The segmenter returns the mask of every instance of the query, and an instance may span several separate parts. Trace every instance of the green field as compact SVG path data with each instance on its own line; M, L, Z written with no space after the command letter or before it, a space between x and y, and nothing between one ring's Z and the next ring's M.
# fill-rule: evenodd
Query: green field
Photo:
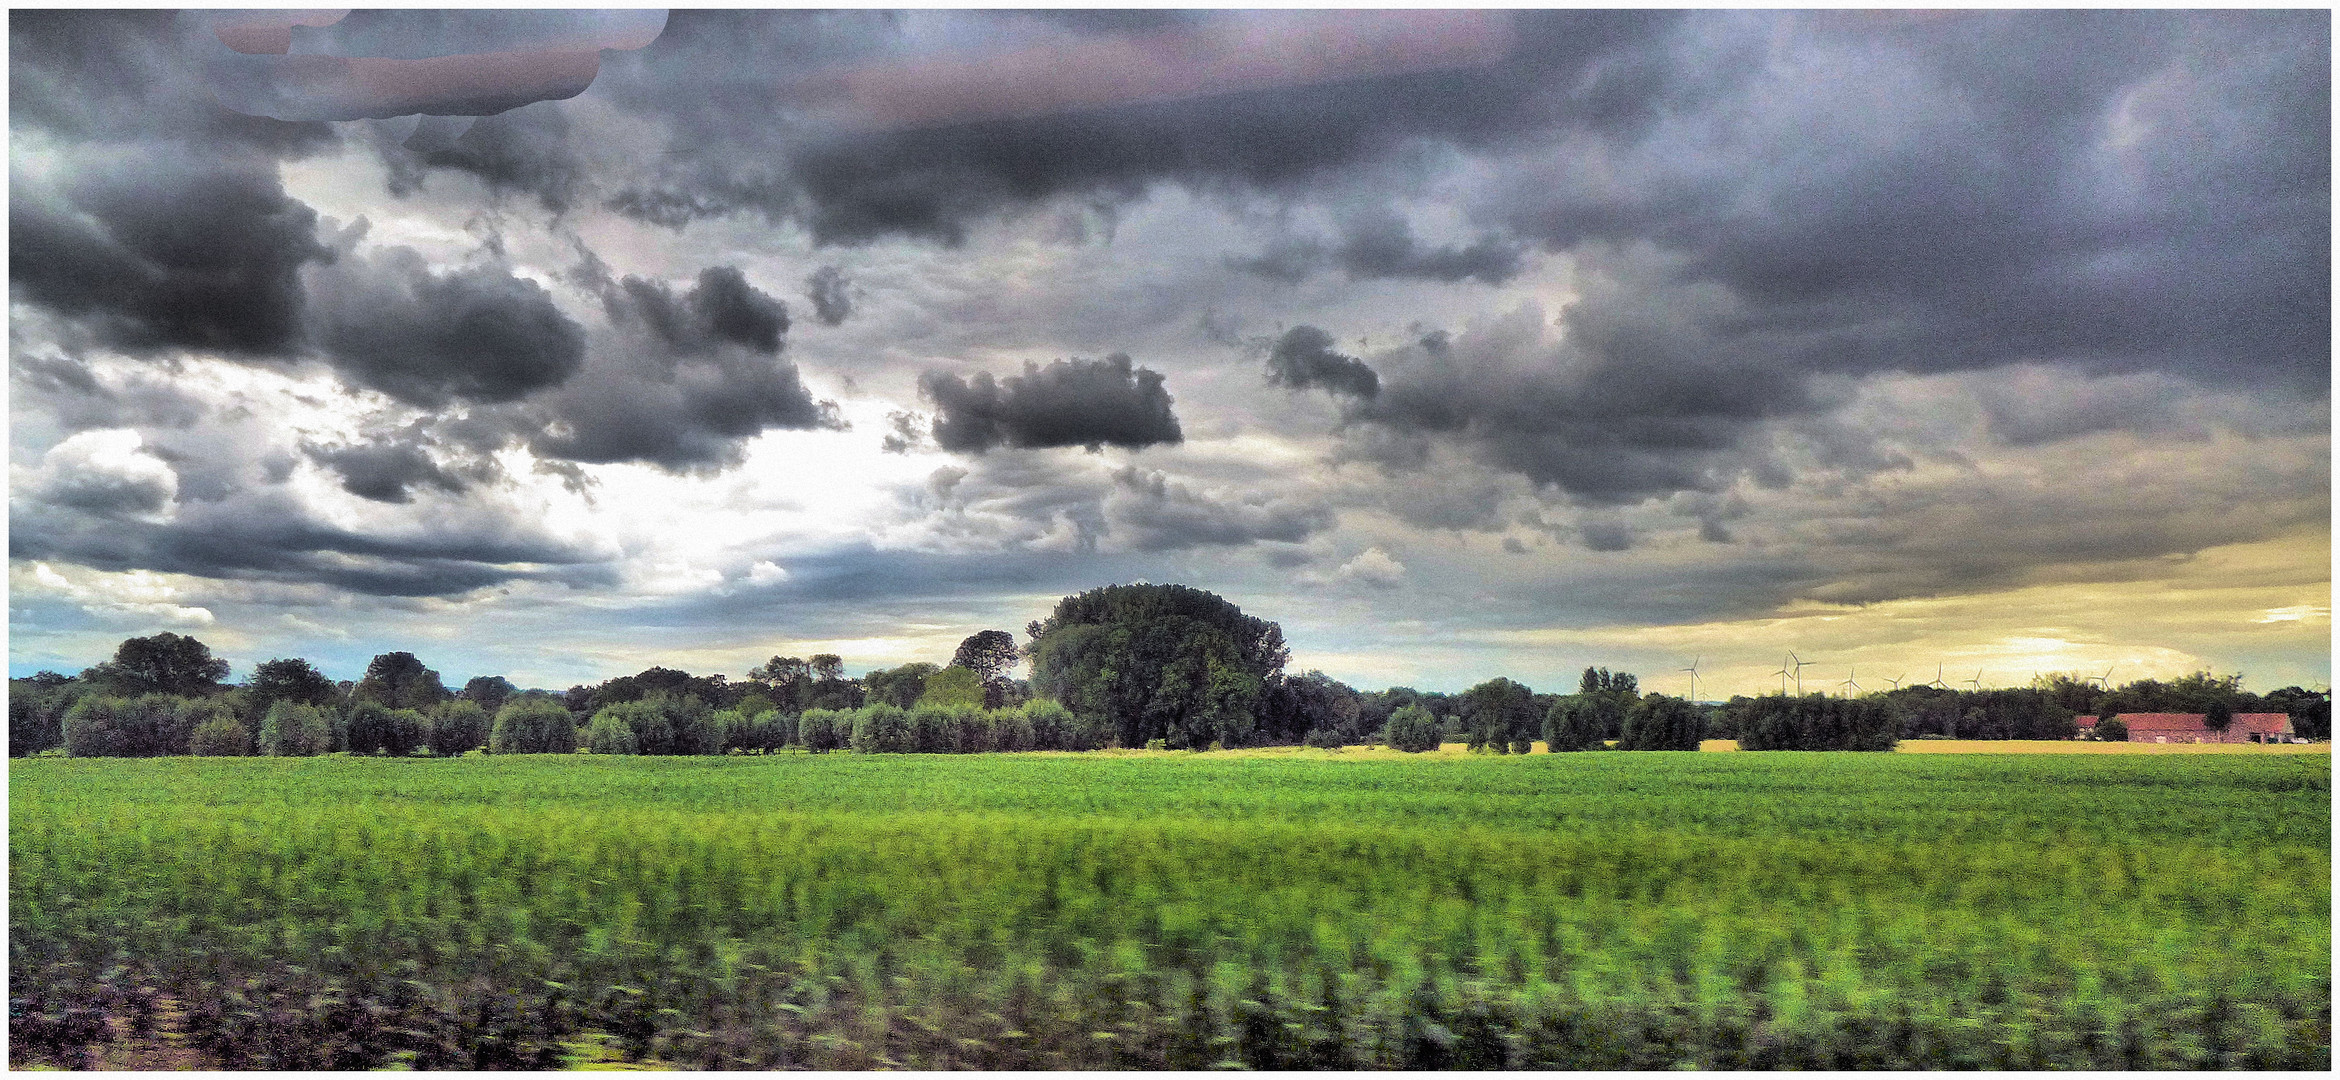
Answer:
M1675 1067L2328 1068L2330 1055L2330 757L2321 755L2111 756L1623 753L1397 760L1156 755L839 755L715 758L613 758L16 760L9 765L11 1017L15 1061L64 1060L104 1022L134 1032L164 1016L207 1061L229 1067L558 1066L592 1043L620 1056L688 1067Z

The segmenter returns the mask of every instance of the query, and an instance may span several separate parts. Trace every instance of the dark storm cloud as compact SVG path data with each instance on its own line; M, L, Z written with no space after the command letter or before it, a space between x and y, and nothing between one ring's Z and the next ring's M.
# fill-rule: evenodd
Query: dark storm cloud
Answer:
M544 287L500 267L478 266L434 273L412 249L393 248L369 260L344 259L317 294L316 339L336 368L354 382L416 405L439 407L456 400L480 402L510 401L565 381L581 367L584 332L557 307Z
M193 348L249 357L282 355L303 340L301 266L332 256L315 238L316 214L287 195L271 168L201 160L159 148L139 155L115 154L84 163L53 188L15 173L10 206L10 282L23 298L78 321L107 345L130 350Z
M368 535L317 521L290 496L274 489L219 504L182 504L170 525L96 517L47 503L11 504L10 558L56 560L108 571L138 569L230 580L320 584L374 596L447 596L514 580L548 580L581 585L614 583L614 574L591 553L545 538L526 522L475 517L463 526L416 537Z
M1303 324L1291 328L1273 343L1268 352L1268 380L1270 384L1295 389L1320 387L1334 394L1365 398L1376 397L1380 388L1379 380L1372 368L1360 360L1334 351L1332 337L1320 328Z
M1472 278L1488 285L1503 285L1523 270L1524 251L1521 242L1484 234L1469 245L1433 247L1422 244L1405 219L1386 208L1349 217L1337 244L1311 238L1288 239L1274 243L1259 257L1232 260L1229 265L1272 280L1295 284L1331 265L1343 269L1351 280L1406 279L1452 283Z
M636 318L673 349L687 353L707 353L727 343L774 355L781 350L781 337L791 325L784 304L748 284L739 268L726 266L704 269L693 289L679 297L663 282L628 276L619 283L623 298L611 293L605 303L614 319Z
M824 325L833 327L841 325L851 314L853 306L849 280L837 266L824 266L817 268L805 281L805 295L813 306L816 319Z
M839 131L776 120L761 131L740 131L735 108L768 108L778 78L858 63L902 63L899 13L676 13L662 38L621 71L615 61L599 87L629 108L672 114L679 123L656 180L612 194L614 208L667 226L744 210L805 222L819 242L859 242L898 233L956 243L971 219L1063 193L1130 199L1158 180L1293 190L1427 138L1476 147L1505 141L1557 114L1606 131L1649 123L1667 74L1647 57L1674 14L1553 12L1499 13L1512 45L1495 63L1188 99L1074 108L1052 114L929 125L898 131ZM963 13L933 17L969 46L1012 54L1015 17ZM1039 37L1039 45L1081 52L1130 40L1094 30L1073 40ZM1391 20L1391 13L1347 14L1325 20Z
M427 485L447 493L461 493L467 485L459 478L443 469L415 442L377 442L335 447L307 447L308 456L339 474L345 491L373 501L398 504L411 502L414 490Z
M1023 373L995 381L988 372L977 372L971 379L931 370L920 378L920 393L938 407L931 431L936 443L946 451L982 453L996 447L1035 448L1083 446L1093 450L1110 445L1134 449L1150 445L1181 442L1182 434L1161 373L1134 365L1129 356L1115 353L1102 360L1059 359L1043 367L1027 361Z
M522 437L537 454L571 462L600 463L638 461L681 472L726 466L742 460L744 440L771 429L844 428L834 402L815 400L793 363L779 358L789 321L784 304L748 282L737 267L721 266L704 269L690 289L678 293L669 283L630 276L611 282L592 259L579 278L598 289L616 335L594 344L579 377L522 405L463 425L466 439L482 448L507 437Z

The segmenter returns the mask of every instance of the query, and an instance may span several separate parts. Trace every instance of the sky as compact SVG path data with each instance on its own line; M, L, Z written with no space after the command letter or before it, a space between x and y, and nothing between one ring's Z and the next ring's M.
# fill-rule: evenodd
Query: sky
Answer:
M974 631L1023 628L1068 593L1131 581L1188 583L1283 625L1293 672L1317 669L1362 688L1458 690L1495 675L1562 692L1591 664L1706 699L1778 689L1791 650L1806 688L2022 684L2051 671L2129 679L2240 671L2252 689L2329 684L2331 649L2331 24L2327 12L831 12L198 14L16 11L9 18L9 670L80 671L131 635L191 633L234 666L294 655L351 679L380 651L413 651L454 685L480 674L556 689L662 665L738 677L770 656L837 652L851 672L948 657Z

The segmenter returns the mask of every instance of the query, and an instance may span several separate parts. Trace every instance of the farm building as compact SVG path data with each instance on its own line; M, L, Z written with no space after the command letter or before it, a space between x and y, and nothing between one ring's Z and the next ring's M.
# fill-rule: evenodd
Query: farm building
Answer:
M2158 713L2124 713L2116 716L2127 728L2129 741L2168 743L2279 743L2292 741L2293 731L2289 716L2284 713L2236 713L2224 732L2209 728L2206 714ZM2099 718L2081 715L2076 719L2084 737L2096 727Z

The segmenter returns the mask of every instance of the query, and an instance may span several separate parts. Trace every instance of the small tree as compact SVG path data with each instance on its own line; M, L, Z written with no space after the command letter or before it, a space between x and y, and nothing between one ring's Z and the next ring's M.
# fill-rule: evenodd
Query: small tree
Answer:
M585 746L592 754L637 754L638 746L629 715L637 710L634 702L604 708L592 717L585 730Z
M475 699L463 698L445 703L436 709L431 722L428 744L435 756L453 757L484 747L488 740L491 717L489 711Z
M1533 693L1529 688L1506 678L1497 677L1473 687L1464 694L1466 721L1469 726L1469 746L1472 751L1502 753L1528 753L1533 738L1534 718Z
M851 713L824 709L806 709L798 718L797 729L798 741L811 753L825 753L845 747L852 732L853 717Z
M69 756L80 758L128 756L130 741L127 718L134 712L131 702L121 697L92 695L84 698L67 711L61 722L63 744Z
M258 738L258 751L265 755L286 757L311 756L325 752L331 739L330 722L318 707L290 700L280 700L271 705L264 718Z
M2125 722L2116 718L2104 718L2095 726L2095 738L2100 741L2128 741L2129 733Z
M1440 744L1439 722L1428 710L1417 704L1410 704L1398 708L1390 714L1385 734L1388 745L1394 749L1415 753L1436 750Z
M568 710L559 702L542 698L525 698L507 703L497 714L490 735L491 752L498 754L539 753L573 753L576 748L576 726Z
M1035 749L1036 733L1028 711L1022 708L1009 708L994 711L988 715L992 725L993 744L991 749L997 752L1020 752Z
M1598 748L1602 745L1603 715L1609 702L1607 696L1599 693L1580 693L1561 697L1553 702L1545 715L1544 732L1548 750L1555 753L1584 751Z
M477 676L468 681L458 696L462 699L479 705L486 714L492 715L518 690L513 683L501 676Z
M1618 746L1621 750L1698 750L1704 734L1705 721L1701 711L1686 700L1655 693L1643 697L1629 709L1624 720Z
M858 753L910 753L914 746L909 712L891 705L875 704L851 712L850 740L852 749Z
M1072 712L1053 699L1034 699L1021 706L1019 711L1032 734L1031 748L1042 750L1077 750L1094 748L1082 745L1077 721Z
M336 684L304 658L274 658L259 664L245 682L245 688L257 709L263 710L281 700L321 706L333 703L339 692Z
M1330 728L1315 728L1308 732L1303 741L1304 745L1314 748L1338 751L1347 745L1346 739L1337 731Z

